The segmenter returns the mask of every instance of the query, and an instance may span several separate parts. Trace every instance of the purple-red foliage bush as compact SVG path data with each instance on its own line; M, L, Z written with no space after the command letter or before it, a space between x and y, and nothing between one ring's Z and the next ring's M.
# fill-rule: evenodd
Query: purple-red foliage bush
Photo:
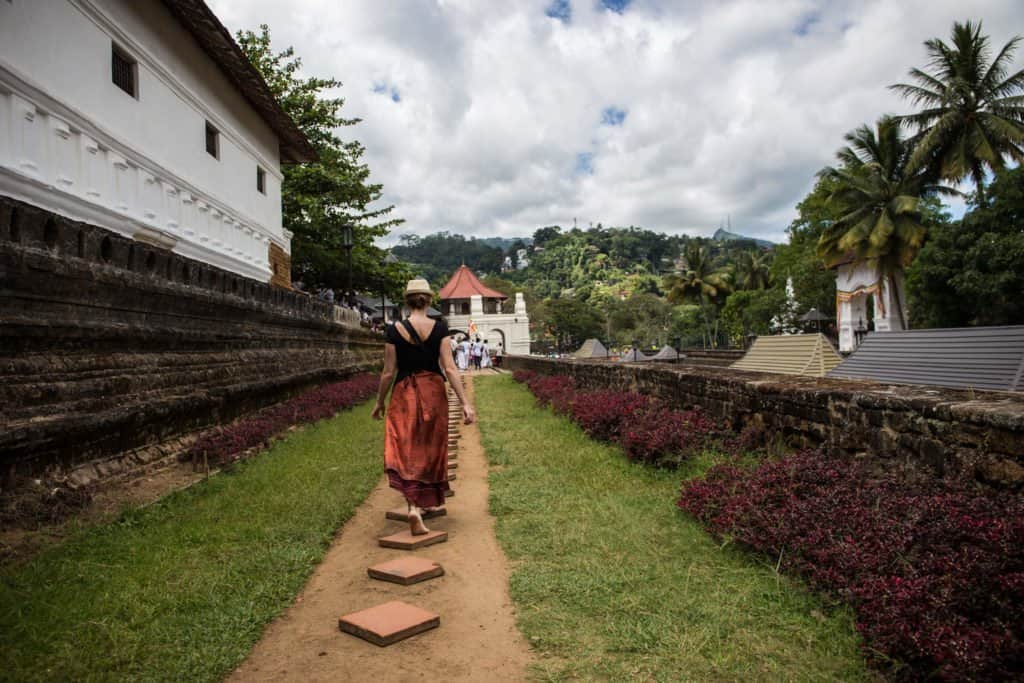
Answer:
M589 435L596 439L620 443L631 460L664 466L673 466L708 446L711 439L716 433L715 426L699 408L688 411L673 410L652 401L645 396L635 392L612 390L601 390L577 393L574 380L568 376L558 375L548 376L526 371L517 371L519 381L525 381L540 405L550 405L556 412L568 415Z
M680 411L661 406L657 406L637 414L633 420L623 428L619 441L630 460L653 464L672 465L695 454L707 446L714 432L714 425L700 410Z
M205 453L211 462L227 462L237 458L245 451L267 443L273 437L293 425L314 422L331 416L371 397L377 391L379 378L371 374L359 374L345 381L322 386L270 407L261 410L226 427L209 432L198 439L190 448L189 455L193 457Z
M540 405L550 405L556 412L569 415L575 394L575 382L571 377L562 375L547 376L537 375L527 384Z
M617 441L624 426L629 425L638 414L648 409L651 400L639 393L607 390L577 393L571 412L572 419L592 438L605 441Z
M1010 680L1024 673L1024 501L1019 494L978 491L964 484L931 479L912 480L897 475L875 476L863 464L828 458L815 451L807 451L751 469L724 464L709 470L705 478L684 483L678 506L700 519L709 530L720 536L730 536L779 562L785 570L801 574L815 586L853 605L868 656L903 680Z
M517 369L513 371L513 378L515 382L527 384L537 376L537 372L526 369Z

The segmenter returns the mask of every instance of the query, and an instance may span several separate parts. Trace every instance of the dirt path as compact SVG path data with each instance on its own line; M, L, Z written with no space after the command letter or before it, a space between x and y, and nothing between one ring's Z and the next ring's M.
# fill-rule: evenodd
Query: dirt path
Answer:
M454 497L448 500L448 516L427 521L429 528L449 531L449 541L412 553L441 563L446 573L441 577L407 587L369 579L366 567L402 556L406 551L379 548L376 538L403 529L402 523L384 519L386 510L404 506L401 496L387 487L384 478L342 530L293 606L268 627L246 661L230 676L229 680L366 681L377 683L408 681L523 681L531 655L526 643L515 627L512 604L508 592L508 563L494 536L493 519L488 512L487 468L476 425L462 426ZM440 627L383 649L339 631L337 620L344 614L398 598L441 615ZM473 395L472 380L467 378L468 392Z

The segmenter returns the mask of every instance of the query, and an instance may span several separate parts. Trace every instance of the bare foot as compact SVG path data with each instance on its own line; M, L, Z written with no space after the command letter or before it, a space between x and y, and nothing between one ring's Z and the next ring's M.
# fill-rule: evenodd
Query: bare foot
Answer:
M420 510L417 508L411 508L409 511L408 516L410 527L410 533L413 535L423 535L429 533L429 529L424 524Z

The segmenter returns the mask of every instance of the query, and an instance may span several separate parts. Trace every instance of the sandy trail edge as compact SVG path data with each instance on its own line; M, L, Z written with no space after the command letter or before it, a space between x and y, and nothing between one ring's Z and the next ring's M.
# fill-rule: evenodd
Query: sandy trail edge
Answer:
M488 511L487 467L477 425L460 425L462 437L459 443L457 480L451 483L457 494L448 500L449 516L427 521L429 528L449 531L449 541L411 553L443 564L445 576L408 587L370 579L365 572L368 566L402 556L409 551L380 548L375 539L402 529L401 523L384 519L386 510L404 505L401 495L389 489L384 478L341 531L294 604L267 628L247 659L227 679L234 681L274 680L395 682L432 680L479 681L522 681L527 678L526 667L533 660L528 645L515 626L513 607L508 590L510 568L494 534L494 521ZM338 630L338 616L397 598L441 615L441 627L383 649ZM472 380L464 374L468 393L473 396Z

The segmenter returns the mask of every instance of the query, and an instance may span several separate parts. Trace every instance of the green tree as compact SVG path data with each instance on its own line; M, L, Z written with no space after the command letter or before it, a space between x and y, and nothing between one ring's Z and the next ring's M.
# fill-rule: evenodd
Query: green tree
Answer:
M414 269L430 281L443 285L460 265L466 265L479 275L499 272L502 259L502 251L500 247L492 246L480 240L446 232L440 232L424 237L410 234L402 236L399 244L392 249L395 255L411 264Z
M604 328L604 321L599 312L593 307L584 302L574 298L560 298L546 302L547 324L560 352L572 351L578 348L587 338L598 337Z
M944 221L930 230L928 241L908 272L907 283L914 326L933 327L1021 324L1024 320L1024 223L1024 170L1018 167L997 173L983 198L977 192L972 199L971 208L959 222Z
M739 253L736 258L734 276L734 284L737 289L746 290L767 289L771 282L771 262L772 258L769 253L758 250L746 250Z
M914 67L909 73L915 84L902 83L889 86L923 110L901 117L900 121L917 128L916 144L908 165L911 172L926 168L936 177L956 182L970 176L983 198L985 170L996 171L1005 168L1005 158L1010 157L1018 163L1024 160L1024 69L1007 76L1014 51L1021 38L1015 36L992 59L988 36L981 35L981 23L953 23L950 45L937 38L926 41L930 73Z
M532 238L534 246L538 246L542 247L548 242L561 235L561 230L560 226L546 226L535 231Z
M813 189L797 206L798 215L787 229L788 243L777 246L771 268L773 288L781 291L784 298L786 282L791 279L799 310L803 312L813 307L824 313L834 316L836 309L836 274L825 266L817 254L817 244L822 234L839 216L837 208L829 204L828 199L835 187L835 180L819 177Z
M696 242L691 242L683 252L688 267L684 273L668 275L665 279L668 300L673 303L696 301L700 308L704 322L707 342L710 346L717 346L717 318L714 314L731 290L728 270L720 267L714 262L707 248Z
M905 306L900 297L900 284L894 274L910 265L923 243L927 231L919 206L921 197L926 194L955 193L951 189L928 182L928 174L923 168L913 172L907 165L912 147L901 137L898 120L885 116L878 120L875 131L865 125L846 135L847 145L836 154L843 166L826 168L820 173L836 182L828 201L838 210L838 216L823 232L819 240L817 253L830 268L847 261L866 261L876 266L880 277L888 279L894 295L895 309L906 328Z
M742 347L750 334L765 335L778 331L773 328L772 322L785 305L785 291L781 287L771 289L750 289L733 292L728 298L722 309L721 316L722 325L731 345Z
M403 221L389 217L394 206L373 207L381 196L382 185L369 182L370 170L361 158L365 150L358 141L343 142L336 131L357 124L359 119L342 117L343 98L324 98L324 92L343 85L333 78L298 78L301 62L291 47L277 53L272 52L268 25L261 25L260 32L239 31L235 37L243 52L261 74L283 109L295 122L317 151L318 160L312 163L284 166L283 171L282 198L283 226L292 232L292 275L309 286L343 287L346 283L347 265L342 244L342 225L354 226L353 269L355 286L375 292L383 282L389 291L397 290L399 280L408 276L408 270L397 265L383 266L385 252L373 244L375 240L388 234L390 228Z

